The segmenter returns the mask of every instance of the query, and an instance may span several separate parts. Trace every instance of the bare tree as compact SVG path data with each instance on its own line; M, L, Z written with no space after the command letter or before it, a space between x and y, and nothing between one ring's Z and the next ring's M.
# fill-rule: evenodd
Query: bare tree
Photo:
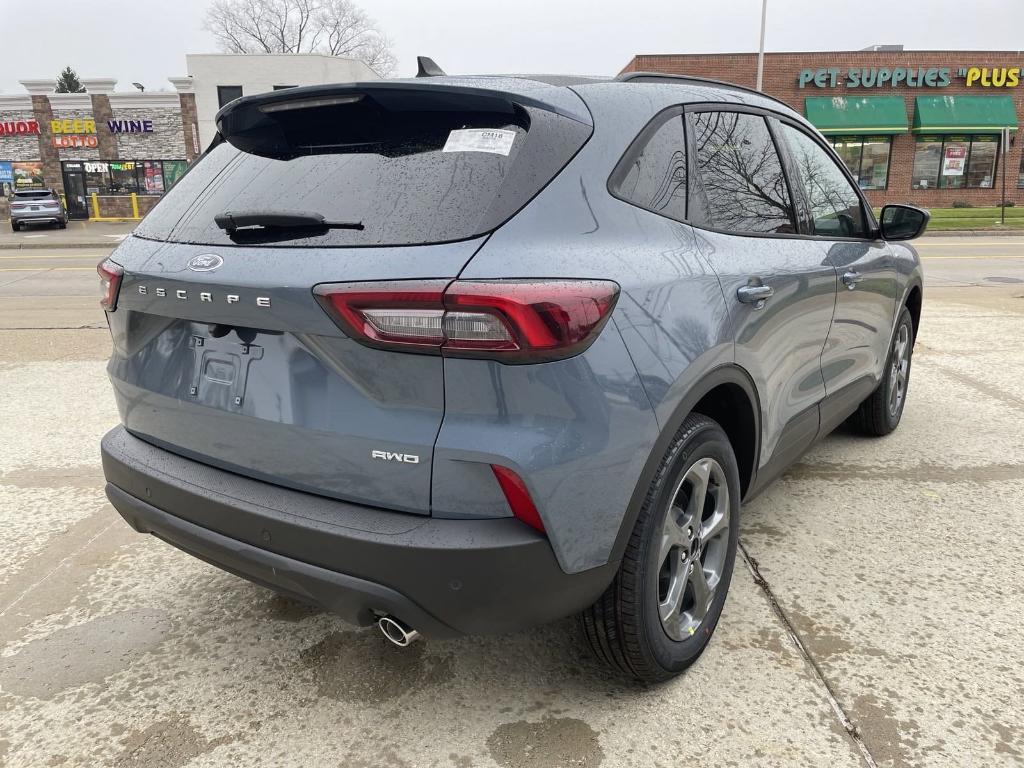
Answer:
M223 51L231 53L321 53L358 59L364 62L382 77L390 74L396 63L390 40L378 29L375 22L359 7L349 0L214 0L206 15L205 28L212 33Z

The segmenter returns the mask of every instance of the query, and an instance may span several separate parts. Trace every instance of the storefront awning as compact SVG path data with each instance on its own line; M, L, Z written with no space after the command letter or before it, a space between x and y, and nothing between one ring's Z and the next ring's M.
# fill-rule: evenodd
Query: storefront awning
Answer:
M824 134L884 135L907 132L908 120L904 100L899 96L854 97L809 97L805 99L805 117Z
M1002 128L1018 129L1017 116L1013 99L1010 95L988 96L951 95L947 96L917 96L912 130L916 133L940 133L999 132Z

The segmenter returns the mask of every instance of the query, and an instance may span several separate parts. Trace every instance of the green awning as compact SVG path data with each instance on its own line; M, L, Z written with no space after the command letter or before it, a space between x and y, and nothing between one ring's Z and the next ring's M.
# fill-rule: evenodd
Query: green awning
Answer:
M886 135L907 132L908 122L904 99L897 96L850 97L837 96L833 97L809 97L805 99L805 117L824 134Z
M1017 129L1017 115L1013 99L1010 95L984 96L950 95L946 96L917 96L912 130L917 133L942 133L997 132L1004 128Z

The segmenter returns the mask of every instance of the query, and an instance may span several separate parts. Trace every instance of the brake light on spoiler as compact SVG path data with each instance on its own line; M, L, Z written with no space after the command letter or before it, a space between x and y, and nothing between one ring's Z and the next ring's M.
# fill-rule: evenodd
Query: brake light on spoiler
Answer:
M612 311L620 289L614 282L597 280L509 280L469 281L428 280L322 284L313 289L316 298L342 330L364 344L385 349L460 357L479 357L514 363L539 362L566 358L581 353L592 343Z

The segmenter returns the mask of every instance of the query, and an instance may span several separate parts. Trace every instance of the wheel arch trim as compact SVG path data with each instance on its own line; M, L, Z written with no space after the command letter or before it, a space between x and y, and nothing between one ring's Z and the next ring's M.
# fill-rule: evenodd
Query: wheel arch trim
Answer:
M612 549L610 561L617 562L621 560L651 483L670 444L683 422L701 400L714 389L723 385L739 386L747 398L754 418L755 444L753 448L754 458L747 484L748 494L755 484L762 431L760 400L753 379L743 368L734 364L726 364L713 369L696 382L679 401L663 425L646 461L632 493Z

